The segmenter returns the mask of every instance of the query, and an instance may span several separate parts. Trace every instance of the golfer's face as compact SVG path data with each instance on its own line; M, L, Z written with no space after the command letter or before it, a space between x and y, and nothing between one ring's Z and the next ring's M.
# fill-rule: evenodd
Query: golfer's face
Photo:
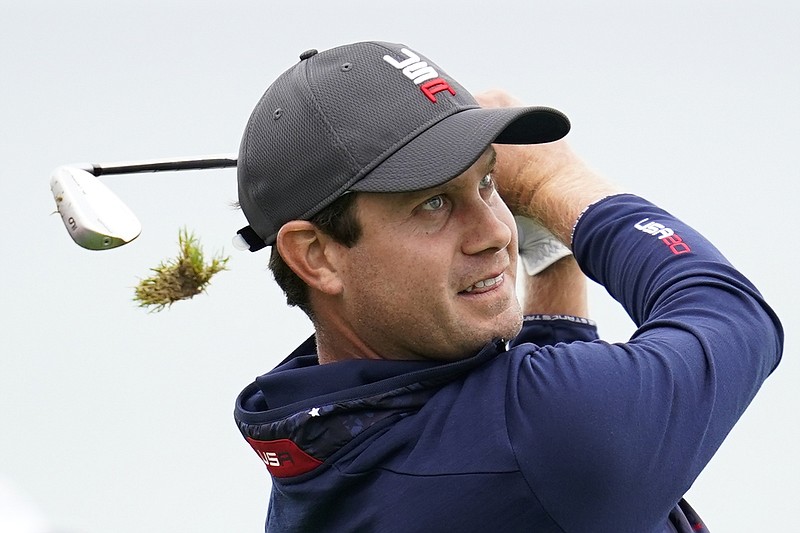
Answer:
M360 340L384 358L420 358L455 359L471 356L486 343L496 337L511 338L521 327L521 312L515 291L517 249L516 228L513 217L495 189L491 174L494 163L494 151L490 148L465 173L439 187L411 193L359 193L356 210L364 232L357 244L350 249L343 275L343 317Z

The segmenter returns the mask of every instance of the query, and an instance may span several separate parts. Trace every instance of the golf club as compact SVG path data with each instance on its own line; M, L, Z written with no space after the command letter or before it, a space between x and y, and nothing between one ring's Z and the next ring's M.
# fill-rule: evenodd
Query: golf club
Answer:
M105 175L236 167L237 154L220 155L110 163L66 165L56 168L51 175L50 186L59 213L71 237L78 245L91 250L104 250L124 245L138 237L141 231L141 225L136 215L97 177Z

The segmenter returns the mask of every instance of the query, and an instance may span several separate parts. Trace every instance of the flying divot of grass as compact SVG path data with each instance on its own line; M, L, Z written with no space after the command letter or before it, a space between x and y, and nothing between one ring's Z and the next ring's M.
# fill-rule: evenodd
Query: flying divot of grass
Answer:
M198 239L185 228L179 231L179 255L175 258L164 261L156 267L151 269L155 274L151 277L141 280L135 290L134 300L141 307L150 308L150 312L159 312L180 300L189 299L204 291L208 285L212 276L219 272L227 269L227 263L230 258L218 255L213 258L210 263L206 264L203 252Z

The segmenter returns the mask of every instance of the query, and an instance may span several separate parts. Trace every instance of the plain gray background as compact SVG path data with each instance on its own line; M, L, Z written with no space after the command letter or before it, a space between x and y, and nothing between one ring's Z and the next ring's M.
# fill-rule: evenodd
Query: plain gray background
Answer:
M762 290L784 321L788 338L783 362L688 495L713 531L789 531L795 523L799 481L797 364L793 332L797 319L796 240L800 126L800 6L790 1L496 1L378 2L43 1L3 2L0 22L1 236L3 309L0 368L0 475L15 484L60 531L95 533L262 531L270 483L265 468L238 433L232 418L233 398L257 375L269 370L312 331L300 311L287 309L266 267L267 253L235 252L229 242L245 220L230 204L237 199L234 170L106 178L105 182L138 214L145 229L140 238L122 249L92 253L74 245L56 215L48 184L50 170L63 164L235 152L249 112L272 79L295 62L301 51L368 39L402 42L426 54L473 92L502 86L526 102L563 109L574 122L570 142L592 165L624 187L657 202L705 233ZM207 252L231 253L230 271L219 274L206 294L151 315L131 302L132 286L162 259L175 255L178 229L185 226L199 234ZM624 341L633 330L632 323L600 287L592 286L592 315L606 340Z

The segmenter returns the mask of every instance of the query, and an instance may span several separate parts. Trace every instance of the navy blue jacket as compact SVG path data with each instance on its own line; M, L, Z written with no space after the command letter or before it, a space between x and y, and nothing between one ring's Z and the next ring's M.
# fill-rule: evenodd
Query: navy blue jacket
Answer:
M273 483L266 528L270 532L486 532L706 532L705 526L682 498L779 361L783 339L781 325L755 288L702 236L661 209L633 195L617 195L592 205L578 222L572 244L579 266L623 305L638 327L629 343L609 344L598 340L593 323L582 318L552 316L527 317L521 334L509 344L497 339L476 355L457 362L357 360L318 365L313 339L308 340L276 368L247 387L237 399L235 414L239 429L269 469Z

